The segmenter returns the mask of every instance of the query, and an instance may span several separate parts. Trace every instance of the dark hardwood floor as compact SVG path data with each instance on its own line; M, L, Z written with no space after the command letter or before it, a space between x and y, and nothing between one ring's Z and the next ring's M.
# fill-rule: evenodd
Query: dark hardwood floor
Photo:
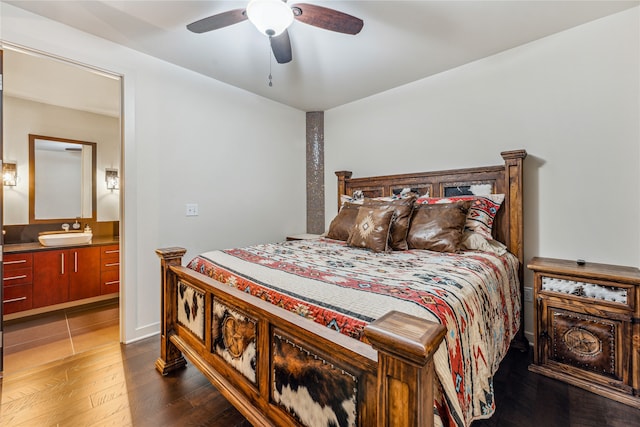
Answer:
M494 388L496 397L496 411L490 419L473 422L471 427L631 427L640 426L640 410L636 409L553 379L527 371L532 359L531 350L528 354L515 350L511 350L502 362L499 370L494 378Z
M110 344L51 363L5 376L1 383L0 425L5 426L142 426L146 427L181 426L245 427L251 426L192 365L164 378L155 371L154 363L159 353L159 337L153 337L128 345ZM503 362L495 380L497 411L491 419L473 422L472 427L594 427L640 426L640 411L582 390L527 371L530 356L513 350Z

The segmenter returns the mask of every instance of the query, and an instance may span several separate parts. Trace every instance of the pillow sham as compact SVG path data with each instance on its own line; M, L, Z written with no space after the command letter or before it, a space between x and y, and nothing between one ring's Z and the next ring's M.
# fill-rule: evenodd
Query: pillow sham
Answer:
M393 215L394 215L394 208L389 206L368 206L362 205L358 210L358 214L355 220L355 224L352 228L347 241L347 245L354 247L370 249L375 252L384 252L388 251L389 232Z
M390 201L385 201L378 198L364 200L363 206L386 206L393 208L394 214L391 221L389 235L389 245L392 250L407 250L408 246L406 239L414 205L415 197L407 197L409 198L398 199Z
M409 249L425 249L440 252L457 252L460 248L467 215L472 201L456 201L456 202L433 204L425 204L417 205L414 209L409 230L407 237L407 241Z
M450 203L458 201L472 201L466 220L465 229L479 233L488 240L493 240L492 231L494 220L505 198L505 194L490 194L479 196L474 195L466 196L459 196L446 198L424 197L418 198L415 203L418 205L425 204L435 204Z
M358 210L361 205L347 202L343 204L340 210L336 216L331 222L326 237L332 239L345 241L349 239L349 234L355 223L355 220L358 214Z
M465 231L462 238L461 247L463 249L493 253L500 256L504 255L507 251L507 246L496 240L488 240L478 233L470 231Z

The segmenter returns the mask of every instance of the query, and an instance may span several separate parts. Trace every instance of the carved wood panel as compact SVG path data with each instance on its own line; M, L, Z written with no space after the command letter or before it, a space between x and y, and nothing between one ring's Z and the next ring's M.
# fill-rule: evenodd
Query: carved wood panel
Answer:
M549 359L596 373L609 376L621 380L620 370L616 362L619 349L618 332L621 322L577 313L550 307L548 312L550 323L550 344Z

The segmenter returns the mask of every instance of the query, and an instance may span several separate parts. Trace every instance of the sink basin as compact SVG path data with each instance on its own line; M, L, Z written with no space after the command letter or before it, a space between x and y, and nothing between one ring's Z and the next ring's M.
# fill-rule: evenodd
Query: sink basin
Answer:
M44 246L66 246L71 245L86 244L91 242L92 237L92 233L87 233L83 232L79 233L69 232L64 233L44 234L38 236L39 242Z

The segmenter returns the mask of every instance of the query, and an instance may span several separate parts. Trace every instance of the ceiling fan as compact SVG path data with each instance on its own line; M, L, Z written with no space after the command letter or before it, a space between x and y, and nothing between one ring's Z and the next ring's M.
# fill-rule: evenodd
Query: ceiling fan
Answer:
M287 5L285 0L251 0L245 9L234 9L204 18L187 25L187 29L195 33L202 33L223 28L247 20L251 21L258 29L262 33L269 37L271 48L277 63L289 63L292 59L291 43L287 29L294 19L307 24L328 30L353 35L358 34L363 26L363 20L336 10L320 6L303 3L297 3L291 6Z

